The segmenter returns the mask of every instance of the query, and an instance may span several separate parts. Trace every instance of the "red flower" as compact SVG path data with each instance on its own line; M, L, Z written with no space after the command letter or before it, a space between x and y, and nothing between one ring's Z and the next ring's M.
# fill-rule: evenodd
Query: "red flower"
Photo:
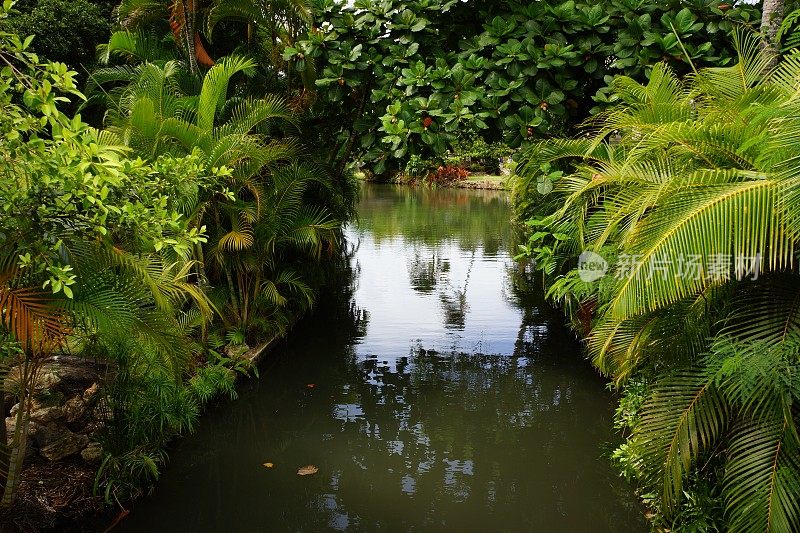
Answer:
M422 122L425 129L426 128L427 129L433 123L433 119L429 116L426 116L423 120Z

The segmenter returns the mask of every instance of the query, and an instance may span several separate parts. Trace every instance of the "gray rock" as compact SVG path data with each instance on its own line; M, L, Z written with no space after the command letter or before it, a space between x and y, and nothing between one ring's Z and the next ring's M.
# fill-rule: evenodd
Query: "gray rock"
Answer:
M50 358L45 362L42 368L42 374L49 373L53 373L57 375L59 380L59 388L70 393L76 391L80 391L84 390L92 384L98 381L107 368L105 364L73 356L60 356Z
M96 464L100 462L102 458L102 448L100 443L94 442L90 442L81 452L81 456L83 460L89 464Z
M63 425L57 422L52 422L48 424L40 424L32 423L29 429L29 438L33 440L40 450L57 442L72 432Z
M40 454L50 461L56 461L80 452L86 447L89 441L87 435L79 435L66 430L58 440L44 447L40 448Z
M11 416L5 419L6 429L7 440L8 440L7 444L11 443L16 427L16 414L13 415L15 416Z
M50 370L52 371L42 371L38 376L35 388L38 391L46 390L50 390L58 387L61 383L61 379L59 375L56 371Z
M54 389L61 383L59 376L52 370L46 370L42 369L38 374L34 388L36 392ZM4 386L6 391L12 393L18 392L20 387L20 379L21 367L17 366L9 370L4 381Z
M35 441L32 435L39 430L39 426L33 422L29 422L28 437L26 442L26 446L23 463L25 464L33 458ZM7 435L7 444L11 446L16 426L16 417L10 417L5 420Z

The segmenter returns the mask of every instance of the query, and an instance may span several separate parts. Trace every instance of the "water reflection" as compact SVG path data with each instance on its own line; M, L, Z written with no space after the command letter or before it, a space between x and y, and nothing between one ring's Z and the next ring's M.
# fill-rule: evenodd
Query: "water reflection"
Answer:
M214 531L425 530L472 531L632 531L644 529L634 497L602 458L602 445L613 438L610 430L611 402L602 382L581 358L576 340L544 303L529 272L508 259L514 244L506 198L502 194L467 191L432 191L373 186L364 192L358 225L349 229L350 255L342 266L341 282L321 300L319 310L302 324L261 371L261 379L246 384L238 402L220 405L204 418L197 434L180 442L155 496L141 504L121 528L131 531L170 530ZM314 476L296 476L296 469L311 463L320 469ZM276 465L269 470L261 466L266 460Z

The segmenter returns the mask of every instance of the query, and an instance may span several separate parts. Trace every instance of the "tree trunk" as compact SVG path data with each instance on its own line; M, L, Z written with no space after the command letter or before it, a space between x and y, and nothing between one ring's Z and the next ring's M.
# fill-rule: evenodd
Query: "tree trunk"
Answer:
M760 30L764 37L762 44L762 51L771 57L770 68L776 66L779 58L779 44L776 40L776 36L783 20L784 4L784 0L764 0Z
M28 429L31 408L30 395L35 384L36 374L34 364L29 360L20 365L20 382L19 405L16 417L16 424L11 444L8 449L8 465L0 507L8 508L13 504L24 460L27 445ZM5 425L5 419L1 422Z
M6 407L6 399L0 390L0 401L2 401L2 405L0 405L0 487L5 487L7 478L7 474L10 462L10 446L8 446L8 436L5 421L8 416L8 411Z
M181 3L182 5L184 21L183 28L184 39L191 73L196 76L199 72L199 69L196 52L195 31L195 13L193 0L183 0Z

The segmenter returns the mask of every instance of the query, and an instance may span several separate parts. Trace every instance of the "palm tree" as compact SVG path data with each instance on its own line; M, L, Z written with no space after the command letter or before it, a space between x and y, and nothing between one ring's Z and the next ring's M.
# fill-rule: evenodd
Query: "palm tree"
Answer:
M198 75L200 66L211 67L216 62L207 51L201 33L210 42L215 27L222 21L232 21L244 23L246 28L246 37L248 48L256 43L270 60L265 63L285 72L285 66L281 56L284 48L293 44L311 24L311 7L307 0L183 0L123 0L117 11L120 24L124 33L133 34L152 31L158 21L167 20L175 42L185 52L191 74ZM260 37L257 43L252 42L256 36Z
M762 17L760 27L760 31L765 37L762 43L762 52L774 56L772 67L777 61L779 46L777 37L783 21L784 11L784 0L764 0L762 7Z
M159 20L167 20L176 45L184 50L192 75L198 75L200 65L208 67L212 66L214 61L205 49L198 28L197 20L200 9L199 0L124 0L117 9L118 20L123 29L127 31L135 31L149 28L155 22Z
M0 506L8 508L12 503L18 483L27 444L29 418L32 404L31 397L36 386L44 359L59 348L65 342L68 331L67 318L54 303L54 299L38 288L26 286L14 255L6 253L0 257L0 322L10 338L2 339L10 346L14 346L18 350L9 350L0 360L0 379L7 383L11 368L15 369L10 381L13 388L10 392L15 394L19 406L15 422L15 430L8 445L4 426L0 445L0 484L3 488ZM3 407L3 420L7 415Z
M99 71L93 77L97 85L109 81L126 83L104 94L110 101L106 122L108 130L143 156L152 158L164 153L179 154L200 153L206 169L228 168L226 180L201 190L188 191L183 201L185 214L196 228L208 226L211 237L206 248L196 247L195 258L202 268L201 279L211 278L211 285L224 290L211 293L219 305L227 325L246 328L256 316L252 310L265 307L276 310L289 304L287 296L296 295L298 302L310 303L310 289L297 272L288 266L298 253L318 261L324 248L335 243L338 223L325 208L307 203L306 195L310 188L330 190L328 172L311 162L297 163L302 154L299 143L282 132L293 129L294 118L282 99L273 96L257 99L228 96L233 76L251 73L255 63L251 60L233 56L222 59L207 72L197 95L183 93L179 79L182 71L178 62L170 61L163 64L143 63L135 67L113 67Z
M612 84L620 105L595 119L584 137L540 142L527 151L518 171L517 196L531 198L549 166L569 164L570 172L557 180L554 194L534 224L544 230L535 234L529 250L539 255L542 267L563 274L552 280L550 294L590 317L589 352L598 368L622 384L633 375L647 375L656 382L630 440L645 489L658 493L666 520L676 519L688 479L699 476L718 480L726 503L725 518L731 530L789 531L800 528L800 444L796 427L800 418L793 401L800 393L800 383L793 377L800 369L798 302L800 278L794 269L794 252L800 240L800 174L797 163L800 158L800 56L788 56L778 68L770 71L771 56L761 53L759 41L749 36L736 38L740 61L735 67L704 69L682 82L666 65L656 65L646 86L624 77ZM575 259L584 249L598 253L610 260L609 274L597 283L584 282Z

